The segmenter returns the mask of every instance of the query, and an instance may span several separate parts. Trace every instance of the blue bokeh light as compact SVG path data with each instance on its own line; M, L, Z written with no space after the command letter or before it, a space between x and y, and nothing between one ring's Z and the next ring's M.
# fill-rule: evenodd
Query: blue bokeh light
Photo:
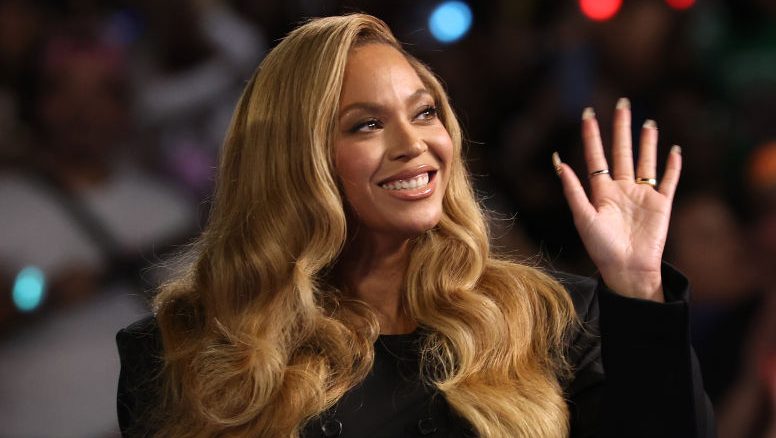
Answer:
M429 27L432 34L438 41L445 43L450 43L458 40L466 34L470 28L472 23L472 13L470 7L465 3L461 1L446 1L437 6L430 15L429 22Z
M36 309L42 303L45 293L46 282L44 273L39 269L33 266L28 266L21 270L17 275L14 284L12 294L13 301L18 310L25 312L30 312Z

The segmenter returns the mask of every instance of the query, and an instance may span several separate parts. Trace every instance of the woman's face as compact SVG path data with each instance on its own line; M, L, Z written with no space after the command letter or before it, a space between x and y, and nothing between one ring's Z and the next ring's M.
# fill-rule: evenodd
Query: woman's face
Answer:
M338 115L338 128L334 138L336 170L344 188L345 195L351 211L362 227L372 232L411 237L434 227L442 217L442 201L448 181L453 148L451 138L436 113L435 101L403 54L388 45L373 43L351 50L346 68Z

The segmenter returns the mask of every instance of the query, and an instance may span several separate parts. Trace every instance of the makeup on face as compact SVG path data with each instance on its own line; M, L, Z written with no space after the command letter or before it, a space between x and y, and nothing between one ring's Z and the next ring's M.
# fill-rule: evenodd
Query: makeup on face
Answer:
M435 101L403 54L391 46L380 44L369 44L352 50L347 64L341 97L339 127L335 140L336 166L348 204L363 228L406 235L414 235L434 227L442 217L442 201L447 182L449 165L452 155L452 140L437 114Z

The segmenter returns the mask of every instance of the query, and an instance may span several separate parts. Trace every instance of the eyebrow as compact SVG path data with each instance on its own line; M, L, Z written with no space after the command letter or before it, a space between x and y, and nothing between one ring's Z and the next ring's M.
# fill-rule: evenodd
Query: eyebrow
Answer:
M339 118L343 118L350 112L360 109L370 112L380 112L383 108L381 105L367 102L356 102L347 106L340 111ZM433 97L431 93L425 88L422 88L417 90L405 99L405 102L409 103L418 100L424 96L428 96Z

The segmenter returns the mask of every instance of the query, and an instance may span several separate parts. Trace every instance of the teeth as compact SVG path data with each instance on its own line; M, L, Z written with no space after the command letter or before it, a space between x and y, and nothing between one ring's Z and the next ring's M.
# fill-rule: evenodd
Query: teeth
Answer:
M429 182L429 173L423 173L413 178L409 179L398 180L389 182L381 185L382 188L388 190L399 190L414 189L426 186Z

